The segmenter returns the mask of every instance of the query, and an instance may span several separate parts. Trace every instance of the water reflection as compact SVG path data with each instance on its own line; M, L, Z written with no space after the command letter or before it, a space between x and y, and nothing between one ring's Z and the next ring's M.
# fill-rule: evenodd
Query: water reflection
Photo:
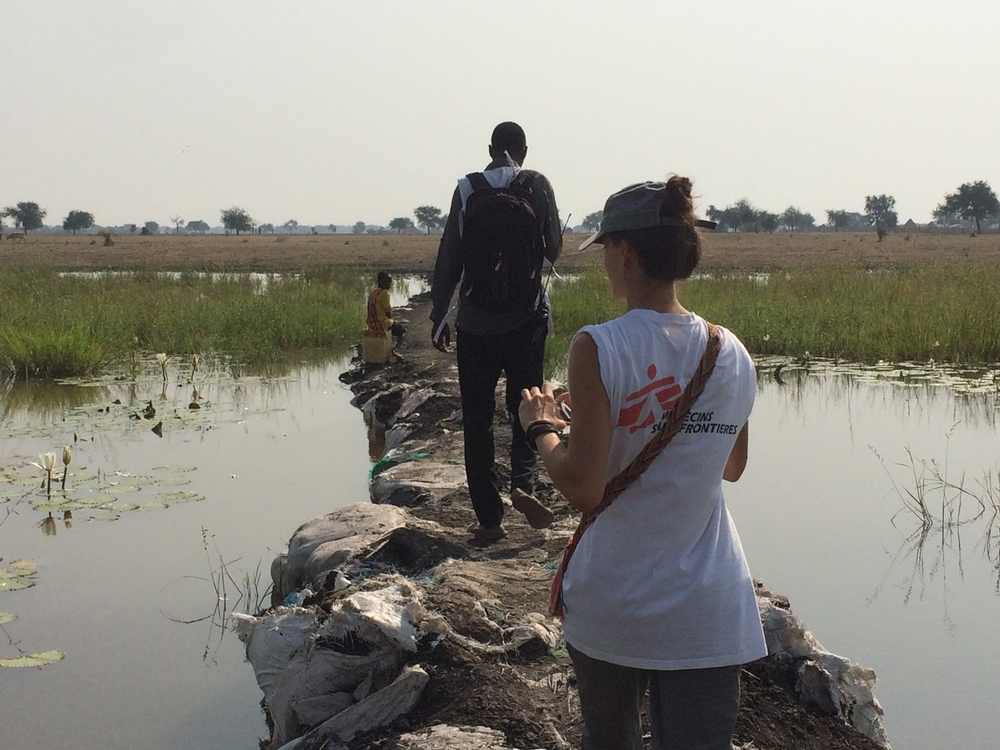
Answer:
M65 385L41 381L26 381L0 380L0 425L4 425L20 416L29 415L37 419L50 420L60 416L68 409L108 399L110 391L105 385L96 384L89 386Z
M955 421L996 427L1000 413L1000 368L973 368L915 363L882 363L867 365L815 358L760 357L756 361L759 380L763 383L773 383L781 388L789 402L805 410L811 401L821 395L823 400L843 401L848 409L860 398L868 405L880 404L894 410L901 407L908 417L923 412L947 409Z
M386 433L387 429L385 425L377 421L368 411L362 412L364 424L366 425L368 442L368 455L370 460L374 462L379 460L386 453Z

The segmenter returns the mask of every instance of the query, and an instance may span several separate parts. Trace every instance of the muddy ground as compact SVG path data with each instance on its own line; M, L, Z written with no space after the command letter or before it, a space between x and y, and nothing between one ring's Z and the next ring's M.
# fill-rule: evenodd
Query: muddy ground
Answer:
M402 273L427 273L432 271L440 235L194 235L114 236L109 247L102 236L32 234L22 243L0 242L0 264L48 263L65 270L104 270L142 267L167 270L202 269L289 272L330 265L385 269ZM874 233L845 233L829 232L761 234L747 233L704 233L702 269L776 270L834 264L858 264L874 268L909 262L924 263L945 259L981 259L1000 262L1000 233L987 233L976 237L960 234L907 233L902 231L888 235L881 244ZM574 254L585 235L571 234L565 237L563 256L557 267L567 271L602 260L599 249Z
M454 643L424 656L431 679L417 708L377 737L368 736L354 747L396 749L398 734L439 723L488 726L503 731L511 745L523 748L560 747L560 738L577 747L580 739L579 711L565 685L573 680L572 663L565 655L543 651L488 661ZM801 706L792 695L791 665L763 659L747 666L743 674L741 708L735 738L736 746L766 750L874 750L880 746L839 719ZM449 417L458 405L454 354L443 354L430 346L429 305L425 297L401 317L407 319L409 331L400 348L403 360L383 369L371 380L357 382L353 387L360 403L390 383L418 384L450 392L451 397L430 402L421 407L423 426L406 440L430 440L435 446L434 460L461 462L461 436ZM531 528L520 514L508 508L504 523L509 536L495 543L476 546L475 557L493 562L497 570L490 593L503 609L490 615L499 622L526 612L547 612L549 570L561 555L566 540L558 535L545 535ZM418 502L407 509L413 514L438 523L460 535L475 519L466 488L435 501ZM444 615L456 632L488 643L491 633L476 631L478 619L468 617L473 604L453 595L439 600L432 596L427 605ZM573 516L572 508L556 493L542 470L537 495L557 514L557 521ZM510 432L499 400L495 426L501 477L506 480L509 467L505 455ZM539 575L524 576L525 563ZM508 566L519 575L503 575Z

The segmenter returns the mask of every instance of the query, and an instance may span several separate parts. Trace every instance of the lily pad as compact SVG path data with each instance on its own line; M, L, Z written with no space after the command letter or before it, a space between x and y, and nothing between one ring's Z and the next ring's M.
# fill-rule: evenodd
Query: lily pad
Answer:
M161 493L160 497L166 502L170 504L201 501L205 499L204 495L190 491L174 491L174 492Z
M140 509L140 505L135 503L114 503L107 507L107 510L119 512L126 512Z
M146 502L135 505L135 510L143 511L160 510L168 507L167 503L161 502Z
M162 465L152 468L156 471L164 471L179 472L183 473L190 472L197 470L197 467L180 465Z
M120 514L113 512L101 512L87 518L87 521L93 521L110 522L120 520Z
M33 575L37 570L37 565L31 561L23 560L14 560L8 564L12 575L23 577Z
M27 655L15 658L0 658L0 667L11 667L15 668L32 667L38 667L47 665L63 659L66 655L61 652L53 650L36 654Z
M115 501L113 497L107 496L98 496L100 497L84 498L77 499L73 502L79 507L90 508L98 507Z
M5 591L14 591L21 590L35 586L35 581L28 579L15 576L6 578L0 570L0 592Z
M41 512L59 512L67 510L74 510L83 506L75 502L69 500L60 502L55 501L49 502L43 502L33 503L34 509Z
M0 612L0 626L16 621L18 619L16 615L9 613Z
M40 486L43 480L42 474L33 474L18 473L9 475L8 476L10 483L13 484L23 486Z
M102 487L101 490L110 494L125 494L139 491L142 489L140 485L136 484L110 484L112 485Z
M150 477L145 480L147 484L158 486L183 486L191 483L191 480L183 477Z

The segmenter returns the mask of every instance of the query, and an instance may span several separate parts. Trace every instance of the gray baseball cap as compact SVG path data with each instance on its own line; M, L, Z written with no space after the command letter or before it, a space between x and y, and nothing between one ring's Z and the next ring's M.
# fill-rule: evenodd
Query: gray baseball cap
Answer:
M631 185L611 195L605 203L600 230L580 244L579 251L584 250L594 244L601 244L606 233L643 229L659 226L691 226L692 223L660 215L666 186L665 182L644 182ZM713 229L717 226L716 222L698 219L693 222L692 226Z

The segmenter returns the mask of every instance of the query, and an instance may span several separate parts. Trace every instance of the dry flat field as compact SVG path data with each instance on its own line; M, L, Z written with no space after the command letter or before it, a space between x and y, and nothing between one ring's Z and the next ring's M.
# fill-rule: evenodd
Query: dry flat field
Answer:
M101 236L30 234L23 243L0 242L0 265L42 263L67 270L133 269L139 267L170 270L201 269L289 272L325 265L369 267L409 273L432 272L440 235L199 235L113 236L113 245L105 247ZM830 265L857 264L872 268L949 259L988 259L1000 263L1000 232L976 236L899 231L879 243L874 233L838 233L834 232L755 234L705 234L702 269L772 270ZM562 271L601 261L599 249L576 254L576 249L586 235L572 234L565 237L563 256L557 266Z

